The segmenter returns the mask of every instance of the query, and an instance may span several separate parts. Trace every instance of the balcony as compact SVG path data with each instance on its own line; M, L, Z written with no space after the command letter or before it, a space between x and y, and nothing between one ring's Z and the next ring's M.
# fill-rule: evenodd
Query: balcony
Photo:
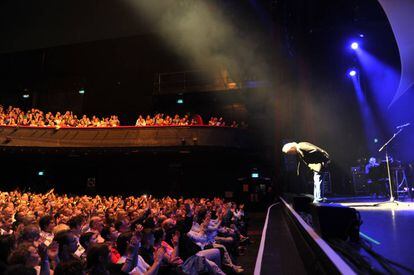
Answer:
M126 148L145 148L151 150L151 148L178 148L179 150L191 148L218 148L241 149L247 149L250 145L248 134L248 130L244 129L225 127L195 126L165 126L143 127L126 126L111 128L60 128L60 129L44 127L24 127L0 126L0 148L4 149L11 148L79 148Z

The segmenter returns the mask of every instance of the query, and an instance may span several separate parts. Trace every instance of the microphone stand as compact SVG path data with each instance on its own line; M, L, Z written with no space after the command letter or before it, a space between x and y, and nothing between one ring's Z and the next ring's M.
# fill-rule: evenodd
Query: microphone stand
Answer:
M388 146L395 138L398 135L403 131L404 127L401 127L397 132L393 134L393 135L379 150L379 152L383 151L385 148L386 164L387 168L388 180L389 186L390 198L389 202L398 204L393 195L393 191L392 184L390 169L389 163Z

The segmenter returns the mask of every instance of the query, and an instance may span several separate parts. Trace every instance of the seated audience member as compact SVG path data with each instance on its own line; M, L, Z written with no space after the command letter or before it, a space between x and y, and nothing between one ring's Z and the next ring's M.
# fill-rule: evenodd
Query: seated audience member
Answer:
M83 252L79 255L80 259L85 260L86 262L86 258L88 249L91 245L96 243L96 233L92 232L86 232L81 235L79 239L79 242ZM79 248L76 252L80 251Z
M142 233L141 248L140 246L139 253L145 261L147 264L152 265L154 261L154 242L155 238L154 237L153 230L149 228L145 228Z
M38 249L33 245L27 243L25 244L20 244L10 255L8 259L8 263L13 266L14 265L22 265L28 268L33 269L37 273L43 275L48 275L51 273L47 250L46 246L44 245L39 246Z
M54 238L54 240L58 245L58 257L60 262L65 262L73 260L78 260L79 258L73 254L77 251L78 247L78 242L74 234L68 230L66 231L62 231L56 234Z
M39 226L41 230L40 233L41 241L47 246L48 246L52 243L54 236L52 232L53 232L54 226L54 221L52 217L52 216L47 215L42 217L39 220Z
M26 243L37 246L40 238L40 232L39 227L33 224L29 224L31 225L26 225L21 232L21 235L19 241L21 243Z
M98 216L95 216L90 219L89 228L89 230L87 231L94 232L96 235L97 243L103 243L105 240L102 238L101 233L103 226L102 218Z

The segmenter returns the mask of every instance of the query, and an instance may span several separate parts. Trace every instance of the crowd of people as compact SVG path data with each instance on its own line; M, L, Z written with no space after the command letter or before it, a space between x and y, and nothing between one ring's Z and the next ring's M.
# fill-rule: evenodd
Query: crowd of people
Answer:
M54 127L58 128L63 127L117 127L121 125L119 118L115 115L100 118L96 116L89 117L85 115L79 117L71 111L67 111L63 113L58 112L54 114L50 112L46 113L38 109L33 108L25 112L21 109L16 107L10 106L7 109L0 105L0 126L21 126L44 127ZM158 126L187 126L204 125L203 120L199 115L190 116L187 114L181 117L177 113L173 116L158 113L153 116L148 115L144 116L140 115L136 121L135 126L139 127ZM239 125L235 120L230 123L226 123L223 118L211 117L207 125L210 126L222 127L226 126L236 128L245 128L248 126L243 122Z
M116 115L112 115L109 117L98 118L96 115L90 118L85 115L79 117L69 110L64 113L58 112L54 114L50 112L46 113L38 109L33 108L25 112L19 108L11 106L5 109L0 104L0 126L22 126L45 127L115 127L120 126L120 121Z
M246 235L246 225L244 207L219 198L209 199L187 199L166 197L159 199L144 195L139 197L99 196L76 196L58 195L52 190L45 194L25 193L18 191L0 192L0 274L75 274L211 274L242 273L244 268L235 264L235 259L249 241Z
M247 128L247 125L243 120L240 124L233 120L231 124L226 124L226 121L221 117L219 118L215 117L211 117L208 123L209 126L223 127L226 126L233 128Z
M157 113L153 118L148 114L145 118L140 115L137 120L135 126L143 127L144 126L173 126L204 125L203 120L200 115L195 115L191 117L189 115L185 115L181 118L177 113L173 116L162 114L164 113ZM223 127L227 126L235 128L239 128L239 124L235 121L231 123L226 124L223 118L211 117L207 125L217 127ZM244 127L248 126L242 121L241 126Z
M153 117L152 118L150 115L146 115L145 120L142 115L139 116L136 122L135 126L143 127L146 126L178 126L199 125L203 125L202 119L198 116L194 116L190 119L189 115L185 115L181 117L177 114L174 116L165 115L162 113L158 113Z

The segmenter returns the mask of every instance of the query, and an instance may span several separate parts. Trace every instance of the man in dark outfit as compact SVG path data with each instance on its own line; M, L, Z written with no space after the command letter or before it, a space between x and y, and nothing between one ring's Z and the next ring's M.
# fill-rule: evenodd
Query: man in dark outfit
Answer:
M287 154L294 154L298 156L300 160L298 163L298 172L299 168L300 161L306 164L309 169L314 172L314 198L313 202L316 203L322 201L320 188L322 181L321 173L326 164L329 162L329 154L324 150L310 143L306 142L302 142L296 143L297 142L293 142L283 145L282 151Z

